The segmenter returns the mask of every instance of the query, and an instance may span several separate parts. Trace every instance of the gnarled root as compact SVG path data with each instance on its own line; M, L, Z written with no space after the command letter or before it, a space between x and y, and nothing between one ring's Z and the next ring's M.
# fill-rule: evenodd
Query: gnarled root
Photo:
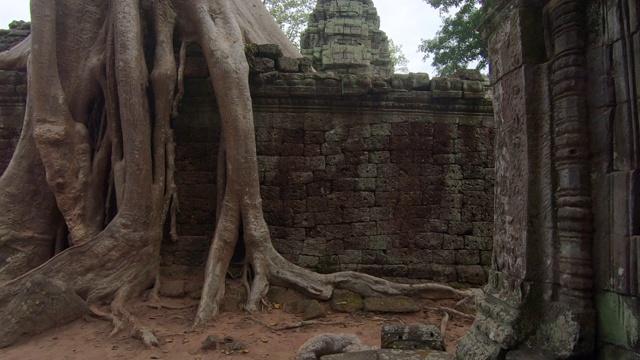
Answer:
M458 290L446 285L429 283L415 284L403 284L393 282L362 273L349 271L330 274L320 274L303 268L291 263L278 254L273 247L264 221L259 221L252 223L255 227L244 225L244 239L247 246L247 253L244 266L251 266L254 276L249 290L245 308L249 312L254 312L258 310L259 303L266 295L270 284L294 289L310 297L322 300L329 300L335 289L342 289L351 291L367 297L395 296L400 295L417 296L433 300L448 299L458 300L474 296L471 291ZM219 298L202 297L195 324L200 325L217 314ZM222 252L211 251L209 261L214 267L224 263L220 257ZM215 288L209 290L224 294L224 281L204 283ZM260 229L253 233L255 228Z
M418 296L432 300L447 299L453 299L457 300L473 296L471 292L461 291L445 285L429 283L413 284L403 284L393 282L362 273L349 271L330 274L319 274L300 267L287 261L273 249L269 242L268 248L261 251L259 257L253 256L253 262L259 261L263 264L254 267L256 274L252 290L248 297L246 307L247 311L256 311L258 299L266 295L269 283L285 287L293 288L308 296L322 300L330 299L335 289L342 289L351 291L367 297L394 296L401 295ZM255 281L261 281L257 286ZM261 270L264 274L258 274Z
M118 334L128 328L131 337L142 341L146 346L153 347L158 346L158 341L154 332L149 328L141 324L139 320L128 311L125 306L125 300L129 297L130 287L125 287L118 290L114 299L110 305L110 312L105 312L94 306L90 306L91 313L99 317L111 321L113 325L113 329L109 336L112 337Z

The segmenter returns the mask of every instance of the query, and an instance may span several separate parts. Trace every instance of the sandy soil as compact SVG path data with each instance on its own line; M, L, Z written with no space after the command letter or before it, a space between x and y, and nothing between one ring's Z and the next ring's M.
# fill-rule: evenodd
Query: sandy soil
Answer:
M194 331L189 328L195 315L197 299L163 299L163 304L182 309L157 308L139 298L131 302L127 306L143 324L154 329L160 343L158 348L147 348L140 342L123 333L110 337L112 325L108 322L88 315L66 326L50 331L8 348L0 350L0 359L22 360L29 359L241 359L291 359L300 345L315 335L326 333L355 333L367 346L380 347L380 332L382 325L390 323L428 323L440 327L444 314L438 311L426 311L409 314L386 314L359 312L353 314L331 313L310 325L286 329L277 329L298 324L302 319L300 314L288 312L286 308L272 308L250 315L239 310L240 299L230 296L227 301L236 305L226 307L215 322L211 322L206 328ZM470 321L451 316L447 323L445 337L447 352L454 352L457 343L471 325ZM216 336L222 342L216 350L205 351L201 349L203 341L210 335ZM444 301L437 303L424 300L425 307L454 306L451 302ZM239 288L240 284L229 284L231 294Z

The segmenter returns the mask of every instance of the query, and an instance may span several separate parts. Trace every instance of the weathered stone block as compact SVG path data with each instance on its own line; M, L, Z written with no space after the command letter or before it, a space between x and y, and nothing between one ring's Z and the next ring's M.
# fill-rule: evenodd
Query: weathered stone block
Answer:
M463 85L462 89L464 98L469 98L473 99L478 98L483 98L487 96L484 89L484 85L479 81L463 81Z
M491 237L468 236L464 236L465 244L465 249L476 250L492 250L492 241Z
M343 312L352 313L360 310L364 308L363 298L359 295L350 291L337 289L338 290L334 290L330 303L332 310L339 312Z
M443 245L444 235L440 233L426 233L422 234L419 234L416 236L415 243L416 246L421 249L443 249Z
M349 237L344 239L344 244L345 248L352 250L365 250L369 249L369 237L367 236L351 236Z
M298 59L287 57L281 57L277 59L277 70L283 72L296 73L300 71L300 63Z
M408 277L414 279L432 279L435 281L445 283L453 282L458 280L458 276L455 265L431 264L420 264L418 265L414 264L409 266L408 271Z
M383 251L377 250L366 250L366 248L362 252L362 265L379 265L381 266L386 263L386 255ZM367 243L370 241L367 237ZM371 246L367 247L368 248Z
M362 256L362 251L360 250L346 250L342 253L344 254L339 255L340 263L345 264L357 264L361 262Z
M384 235L380 235L378 236L371 236L370 239L369 248L373 250L384 250L388 249L388 237Z
M386 349L419 350L437 350L444 351L445 347L443 335L437 327L433 325L421 324L412 324L410 325L383 325L381 332L381 348Z
M304 311L304 306L308 299L307 297L301 294L294 290L281 287L270 284L267 296L270 302L281 305L281 308L288 312L294 312L292 313L300 312Z
M321 256L325 254L327 245L325 238L310 238L304 240L303 251L302 249L302 254L316 256Z
M313 71L313 67L311 58L306 57L305 57L298 59L299 61L299 70L304 73L309 73Z
M261 44L256 46L258 46L258 48L257 57L268 58L274 60L276 60L282 57L283 55L282 51L278 45L274 44Z
M463 95L461 83L460 81L454 84L454 79L438 77L431 80L431 93L434 98L462 98ZM460 89L454 89L454 85L459 85Z
M481 265L480 256L480 250L460 250L456 252L456 264L467 265Z
M355 179L355 190L358 191L373 191L377 188L375 186L376 182L375 179L371 178L367 178L363 179Z
M458 282L473 284L485 284L487 281L487 276L482 266L478 265L456 265L457 274Z
M315 256L302 255L298 255L296 263L300 266L311 269L315 269L317 266L319 262L319 257Z
M249 62L251 72L262 73L270 72L275 70L275 64L274 60L267 58L256 58Z
M302 316L303 320L311 320L323 317L326 317L326 312L323 306L316 300L309 300L306 305Z

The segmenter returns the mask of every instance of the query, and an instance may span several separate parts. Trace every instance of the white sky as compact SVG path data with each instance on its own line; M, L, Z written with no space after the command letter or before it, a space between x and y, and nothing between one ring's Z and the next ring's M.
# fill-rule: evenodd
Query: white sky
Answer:
M409 61L408 69L412 72L427 72L432 76L436 73L430 65L432 59L428 59L426 63L422 61L424 54L416 52L422 38L432 38L440 26L441 22L438 12L422 0L373 0L381 20L381 29L397 44L402 46L402 50ZM14 20L26 20L30 19L29 0L0 0L0 28L7 28L9 23Z

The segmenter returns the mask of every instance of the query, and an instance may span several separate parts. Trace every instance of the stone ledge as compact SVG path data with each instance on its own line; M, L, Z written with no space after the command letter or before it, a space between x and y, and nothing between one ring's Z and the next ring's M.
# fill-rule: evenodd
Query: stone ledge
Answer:
M418 97L423 101L432 102L434 98L461 99L484 99L489 101L489 94L485 90L486 81L481 79L482 75L471 70L461 71L454 77L437 77L431 80L427 73L394 74L388 77L380 77L367 74L335 74L331 72L313 72L306 57L297 59L280 57L275 59L271 56L262 58L256 49L262 45L248 45L248 58L251 69L250 81L252 94L259 96L273 96L292 97L313 95L334 97L339 96L361 96L371 94L379 95L384 94L395 94L399 97L403 97L401 93L410 94L409 98ZM415 94L420 92L425 96Z

